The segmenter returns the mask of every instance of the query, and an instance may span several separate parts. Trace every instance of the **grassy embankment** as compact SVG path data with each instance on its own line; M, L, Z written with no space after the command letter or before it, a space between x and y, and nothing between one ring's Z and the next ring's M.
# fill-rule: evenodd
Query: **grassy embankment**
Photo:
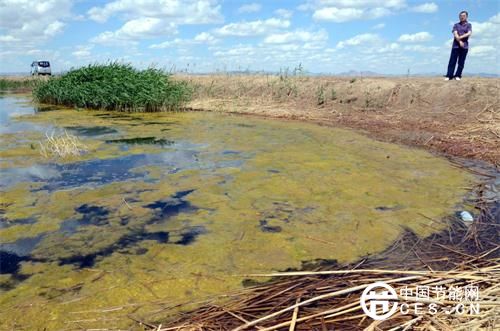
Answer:
M73 107L95 109L101 109L121 111L148 112L154 112L166 110L179 110L191 97L191 89L187 82L173 80L169 74L162 70L151 68L144 70L138 70L127 64L110 63L103 65L98 64L71 70L59 77L52 78L46 81L40 81L34 86L33 95L37 102Z

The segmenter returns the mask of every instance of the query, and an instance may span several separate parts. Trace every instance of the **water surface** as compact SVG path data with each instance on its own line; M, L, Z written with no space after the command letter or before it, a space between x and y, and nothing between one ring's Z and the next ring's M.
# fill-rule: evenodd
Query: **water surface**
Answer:
M69 109L38 111L27 100L8 96L1 97L0 200L0 326L6 329L26 329L125 328L132 323L127 314L146 320L158 320L165 317L165 308L186 302L192 303L242 287L243 274L275 271L301 267L304 262L324 259L348 262L382 251L408 228L423 237L444 227L440 220L456 210L473 178L442 159L423 151L375 141L351 131L321 127L308 124L204 113L128 114L80 111ZM89 153L68 159L45 159L40 155L39 144L50 130L75 134L89 147Z

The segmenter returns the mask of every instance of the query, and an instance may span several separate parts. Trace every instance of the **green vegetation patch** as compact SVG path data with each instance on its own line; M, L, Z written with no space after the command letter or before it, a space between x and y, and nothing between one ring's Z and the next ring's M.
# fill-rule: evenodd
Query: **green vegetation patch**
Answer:
M30 88L34 85L34 80L28 79L13 79L4 78L0 79L0 90L13 90L26 88Z
M96 64L71 70L62 76L39 82L33 90L34 97L38 102L47 103L72 107L126 111L153 112L168 110L179 110L191 97L192 91L187 82L174 81L168 73L160 69L150 68L143 70L137 70L128 64L111 63L103 65Z

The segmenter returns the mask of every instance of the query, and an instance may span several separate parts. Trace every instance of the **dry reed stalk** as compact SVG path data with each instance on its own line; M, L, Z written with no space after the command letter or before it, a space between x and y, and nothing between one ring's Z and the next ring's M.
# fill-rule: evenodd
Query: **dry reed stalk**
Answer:
M64 158L72 156L79 156L87 151L88 151L88 147L80 141L78 137L70 134L65 130L63 135L56 136L54 131L49 135L46 131L46 141L43 143L39 141L41 155L46 158L53 157L57 157Z

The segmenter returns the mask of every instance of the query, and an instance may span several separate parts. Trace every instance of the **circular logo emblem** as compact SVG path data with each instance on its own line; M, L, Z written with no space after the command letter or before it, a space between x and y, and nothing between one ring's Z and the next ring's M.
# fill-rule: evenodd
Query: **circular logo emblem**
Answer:
M375 320L384 320L394 314L397 309L397 302L393 302L398 298L395 290L387 284L383 282L375 282L367 287L363 292L360 299L360 303L363 310L368 316Z

